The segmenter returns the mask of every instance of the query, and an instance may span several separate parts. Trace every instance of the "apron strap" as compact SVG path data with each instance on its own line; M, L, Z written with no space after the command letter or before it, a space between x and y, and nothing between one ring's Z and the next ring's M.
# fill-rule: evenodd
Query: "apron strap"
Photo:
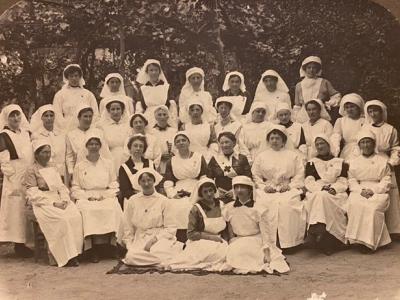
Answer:
M126 163L122 164L122 166L125 171L125 172L127 175L132 186L133 189L134 187L134 180L133 176L134 177L132 173L126 164L124 164Z

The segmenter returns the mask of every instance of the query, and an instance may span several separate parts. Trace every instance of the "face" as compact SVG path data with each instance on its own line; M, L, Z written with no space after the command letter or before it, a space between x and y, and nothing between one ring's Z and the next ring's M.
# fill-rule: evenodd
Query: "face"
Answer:
M42 148L39 152L35 153L36 159L42 166L48 165L46 164L50 161L51 155L51 150L50 146L47 145L43 147Z
M55 119L55 115L53 111L45 111L42 115L41 120L42 118L43 126L46 128L52 128L54 124Z
M240 90L241 82L241 80L239 76L231 76L228 81L228 85L231 90L236 91Z
M374 153L375 149L375 142L373 139L369 138L362 138L359 143L359 147L361 151L362 154L366 156L369 156Z
M115 121L119 121L121 119L123 112L121 103L115 102L113 103L111 103L108 111L109 111L111 118Z
M185 150L189 149L190 142L189 141L185 136L180 135L178 136L177 136L174 142L175 143L175 147L179 150Z
M317 138L315 141L315 147L318 154L318 155L322 156L326 156L330 154L330 147L328 143L325 140L321 138Z
M86 111L80 115L79 122L81 128L89 128L91 125L93 116L93 112L91 111Z
M78 72L74 72L69 74L67 80L68 78L69 85L75 87L79 86L80 81L81 77L80 73Z
M291 118L291 114L290 110L281 110L277 112L277 117L281 125L282 124L288 124L290 122Z
M320 65L318 63L314 62L311 62L306 65L304 71L305 69L306 76L310 78L314 78L318 76L317 75L320 69Z
M169 115L168 112L163 109L159 109L155 114L155 118L158 124L164 126L166 125L169 119Z
M130 152L132 156L142 156L144 152L145 144L140 140L136 140L134 141L133 141L130 148Z
M245 201L249 199L251 194L251 187L250 187L246 185L238 184L234 186L234 192L237 198L242 201Z
M283 148L284 144L284 142L282 137L280 134L272 132L269 137L268 142L273 150L279 150Z
M375 123L381 123L383 120L383 112L380 106L372 105L368 107L367 111L368 115L372 118L374 124Z
M256 123L259 123L264 121L266 113L266 110L263 108L256 108L252 113L252 121Z
M101 146L101 145L97 138L91 138L86 145L86 147L89 153L92 154L98 154L100 150Z
M232 154L233 152L233 150L236 144L232 140L225 136L222 136L219 141L219 144L221 149L224 154Z
M197 119L201 118L203 112L202 108L198 105L191 105L189 108L189 116L193 119Z
M277 89L277 80L279 80L275 77L269 76L267 76L263 78L263 81L268 91L273 92Z
M360 109L357 105L353 103L348 102L344 104L344 109L348 116L349 117L353 119L357 119L359 118L361 113Z
M12 129L19 129L21 122L22 117L20 112L18 111L13 111L9 114L8 119L8 126Z
M120 79L113 77L108 80L107 84L111 92L118 92L121 85L121 83Z
M218 112L222 118L227 118L225 117L229 116L231 109L231 105L227 103L224 102L218 105Z
M147 68L147 72L150 78L150 80L155 82L158 81L160 73L160 68L159 66L154 64L149 64Z
M321 109L319 105L315 103L310 103L306 106L306 110L308 115L310 119L310 120L314 121L319 119L321 115Z
M143 173L140 177L139 182L139 184L144 191L154 190L154 184L155 182L153 176L147 173Z
M212 202L214 200L215 192L215 188L213 186L209 185L203 185L200 190L200 193L203 199L209 202Z
M203 80L203 78L201 74L195 73L188 77L189 82L194 89L199 89Z
M138 116L134 118L132 122L132 128L133 128L135 132L143 132L146 126L144 120L140 117Z

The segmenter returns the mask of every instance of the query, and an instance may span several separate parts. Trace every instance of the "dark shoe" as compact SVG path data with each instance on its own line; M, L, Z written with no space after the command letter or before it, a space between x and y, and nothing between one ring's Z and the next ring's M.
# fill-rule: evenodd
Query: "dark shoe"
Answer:
M362 245L358 245L358 251L359 249L360 253L365 254L373 254L374 252L375 251L371 249L366 246Z
M79 262L77 258L76 257L71 259L70 259L66 265L68 267L77 267L79 266Z
M15 243L14 248L15 254L19 257L24 258L28 258L33 257L34 253L30 248L26 247L26 245L22 243Z
M90 257L90 261L93 263L98 263L100 260L98 253L93 249L92 249Z

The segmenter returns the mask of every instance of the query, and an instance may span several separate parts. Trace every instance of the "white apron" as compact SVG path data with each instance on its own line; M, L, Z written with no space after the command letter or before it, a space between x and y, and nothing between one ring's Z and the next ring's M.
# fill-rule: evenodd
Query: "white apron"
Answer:
M301 82L302 95L304 102L301 106L300 110L294 115L294 119L298 122L300 123L304 123L308 121L309 119L308 115L306 111L305 106L304 104L308 102L309 100L318 98L319 93L322 81L322 78L318 78L314 80L304 78Z

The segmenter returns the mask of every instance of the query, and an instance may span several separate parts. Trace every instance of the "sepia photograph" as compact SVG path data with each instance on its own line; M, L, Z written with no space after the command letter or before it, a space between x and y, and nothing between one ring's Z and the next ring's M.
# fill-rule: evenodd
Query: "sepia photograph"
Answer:
M0 0L0 300L233 299L275 299L324 300L343 299L400 300L400 144L398 131L400 126L400 0Z

